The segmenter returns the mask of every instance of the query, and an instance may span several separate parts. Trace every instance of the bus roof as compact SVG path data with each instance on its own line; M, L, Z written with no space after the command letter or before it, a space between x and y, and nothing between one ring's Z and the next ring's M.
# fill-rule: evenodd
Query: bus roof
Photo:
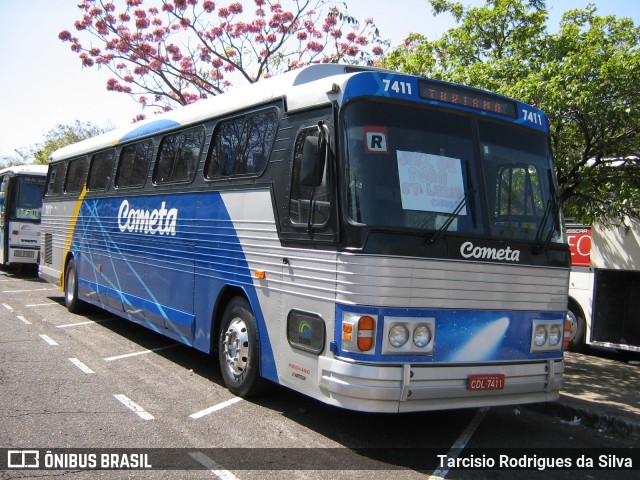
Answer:
M303 110L328 105L332 102L345 100L344 91L350 78L363 72L377 72L419 78L400 72L371 67L366 67L336 64L315 64L288 72L256 83L236 88L226 93L166 112L143 121L125 126L62 148L52 153L51 162L66 159L109 148L128 141L142 138L217 117L227 115L281 99L286 99L285 105L288 112ZM461 86L464 90L482 93L491 93L470 87ZM430 81L434 84L443 84L446 88L447 82ZM540 129L544 125L540 119Z
M370 67L360 67L336 64L317 64L295 70L252 84L236 88L226 93L166 112L143 121L125 126L62 148L51 154L51 162L64 159L109 147L130 140L147 136L162 131L199 122L214 117L231 113L286 97L287 111L293 111L325 105L337 98L338 89L334 88L334 84L341 85L353 74L364 71L386 71L381 69Z
M30 165L11 166L0 170L0 175L3 175L7 173L12 173L18 175L30 174L39 175L46 175L48 170L48 165L44 165L28 164Z

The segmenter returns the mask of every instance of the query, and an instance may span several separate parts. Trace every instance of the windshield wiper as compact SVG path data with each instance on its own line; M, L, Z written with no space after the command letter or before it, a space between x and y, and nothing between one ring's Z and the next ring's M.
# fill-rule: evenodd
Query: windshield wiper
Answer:
M469 189L456 207L453 212L446 214L448 215L447 219L428 241L427 243L430 245L434 243L440 239L448 229L453 222L468 202L468 200L475 194L475 190Z
M543 254L549 250L553 235L558 225L559 205L557 201L557 193L555 189L551 170L548 170L548 175L550 184L551 194L546 208L536 235L536 241L542 241L542 235L544 231L544 227L547 223L550 215L552 218L552 224L541 246Z
M456 207L453 212L446 214L448 215L447 219L427 242L430 245L439 240L444 234L465 206L469 203L468 201L475 195L475 191L469 167L469 162L468 160L464 162L467 175L467 191ZM471 212L471 217L474 229L477 228L477 223L475 213L475 209L469 205Z

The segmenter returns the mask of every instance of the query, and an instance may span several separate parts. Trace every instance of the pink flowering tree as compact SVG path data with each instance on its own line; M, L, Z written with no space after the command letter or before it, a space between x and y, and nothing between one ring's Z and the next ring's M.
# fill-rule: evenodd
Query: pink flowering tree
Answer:
M382 55L386 46L372 20L359 21L343 11L335 0L244 0L240 1L184 0L126 0L122 1L84 0L79 6L83 17L75 23L76 35L67 30L60 32L59 39L68 42L85 67L106 68L114 74L107 82L107 90L129 94L144 106L165 110L224 92L232 84L251 83L278 73L313 63L341 62L352 64L372 64Z

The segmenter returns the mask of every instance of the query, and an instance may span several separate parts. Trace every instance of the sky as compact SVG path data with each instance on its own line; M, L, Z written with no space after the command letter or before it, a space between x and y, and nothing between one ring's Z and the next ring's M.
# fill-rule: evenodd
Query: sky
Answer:
M83 68L76 54L70 51L69 44L58 41L58 32L66 29L74 33L73 23L82 16L77 6L80 0L30 0L26 1L0 0L0 58L2 62L0 69L0 160L4 157L19 158L15 153L16 149L28 147L42 141L45 133L61 124L70 124L76 121L91 122L103 128L112 128L129 123L142 109L129 95L106 91L106 82L112 75L107 69ZM447 14L434 17L426 0L343 0L347 3L349 13L360 20L373 17L382 37L390 39L392 46L398 45L409 33L416 32L434 40L456 23ZM635 24L640 26L640 0L591 0L597 7L600 15L610 14L633 17ZM549 13L548 31L557 30L562 13L569 9L586 7L590 0L546 0ZM459 0L465 5L480 6L483 0ZM216 3L223 5L232 1L225 0Z

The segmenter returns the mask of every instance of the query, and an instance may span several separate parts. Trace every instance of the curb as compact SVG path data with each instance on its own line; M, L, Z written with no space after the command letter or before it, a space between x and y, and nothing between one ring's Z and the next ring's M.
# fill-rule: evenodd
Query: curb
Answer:
M584 405L579 402L569 401L563 399L553 402L526 405L523 406L542 413L556 416L560 418L564 421L573 424L577 420L579 425L594 429L601 433L608 433L617 435L635 441L640 441L640 420L633 419L628 417L613 414L595 409L588 405Z

